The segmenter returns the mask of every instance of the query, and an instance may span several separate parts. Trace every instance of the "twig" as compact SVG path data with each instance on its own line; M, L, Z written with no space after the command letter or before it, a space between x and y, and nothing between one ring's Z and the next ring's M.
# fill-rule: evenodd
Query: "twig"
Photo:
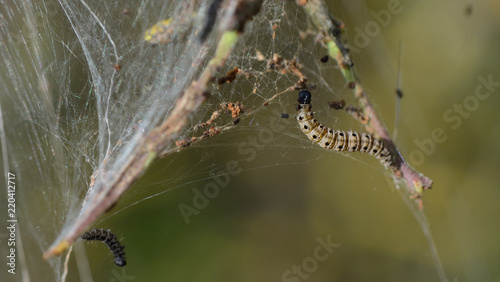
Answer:
M337 28L330 15L327 7L323 0L315 0L303 1L297 0L298 4L304 7L305 11L309 14L313 24L323 33L323 39L328 47L329 56L335 59L346 81L349 88L352 89L354 95L359 104L359 112L367 119L363 124L367 131L382 139L385 145L395 158L392 163L391 167L396 178L402 178L406 183L407 188L419 206L421 210L423 206L422 195L423 190L432 188L432 180L416 171L406 162L390 137L388 132L381 120L377 115L374 109L360 83L355 77L351 59L344 55L345 46L339 46L338 42L342 42L339 38L339 33L333 34Z
M209 62L197 81L193 82L184 92L180 93L175 106L167 120L150 132L135 148L135 152L119 171L113 173L111 180L106 178L106 174L99 172L94 187L94 193L84 207L75 222L62 233L44 254L44 260L60 254L68 249L72 244L99 216L116 203L118 199L145 171L149 166L167 147L184 127L188 119L208 97L207 90L209 84L226 61L240 37L246 22L259 12L263 0L244 1L240 0L229 1L226 17L221 25L225 29L218 44L215 55Z

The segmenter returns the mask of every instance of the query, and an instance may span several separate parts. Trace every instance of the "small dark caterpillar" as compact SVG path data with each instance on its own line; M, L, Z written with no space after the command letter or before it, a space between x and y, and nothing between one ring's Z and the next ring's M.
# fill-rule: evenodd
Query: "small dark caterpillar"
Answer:
M391 165L392 157L389 151L384 147L384 143L379 139L368 134L351 131L346 132L338 130L331 129L324 126L313 117L311 102L312 94L308 90L303 90L299 92L298 104L296 105L297 111L297 120L302 131L307 135L310 140L326 149L332 149L339 152L346 151L354 152L356 151L368 153L374 156L382 162L386 168Z
M224 0L213 0L213 1L208 9L207 15L207 19L205 25L200 34L199 38L202 43L207 39L213 28L215 24L217 17L217 13L221 4Z
M115 234L111 233L110 230L96 229L95 228L85 233L80 237L84 240L90 241L95 240L101 241L107 245L112 253L114 257L114 261L116 265L122 267L126 265L125 252L123 251L124 247L118 241Z

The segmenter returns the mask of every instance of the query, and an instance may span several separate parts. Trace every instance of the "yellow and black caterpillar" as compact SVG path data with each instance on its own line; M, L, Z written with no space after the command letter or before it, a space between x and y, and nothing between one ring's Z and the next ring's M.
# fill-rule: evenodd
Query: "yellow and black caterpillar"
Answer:
M384 147L384 143L379 139L368 134L351 131L345 132L344 131L331 129L324 126L315 119L313 115L311 102L312 94L306 90L299 91L298 104L296 105L297 113L297 120L302 131L307 135L310 140L326 149L332 149L339 152L346 151L355 152L357 151L367 153L379 159L387 168L392 162L392 157L389 151Z
M117 239L115 234L111 233L110 230L96 229L95 228L87 232L86 232L81 236L83 240L89 240L87 241L97 240L105 243L108 247L112 253L114 257L114 261L116 265L122 267L126 265L125 253L123 250L124 248Z

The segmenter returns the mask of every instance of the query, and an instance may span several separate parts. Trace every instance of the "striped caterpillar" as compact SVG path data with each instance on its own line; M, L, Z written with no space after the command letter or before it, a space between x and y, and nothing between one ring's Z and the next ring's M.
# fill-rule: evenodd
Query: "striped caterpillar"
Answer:
M92 241L93 240L97 240L102 242L106 244L112 253L114 257L114 261L116 265L121 267L126 265L125 254L123 250L124 246L121 245L117 239L115 234L111 233L110 230L96 229L95 228L85 233L80 237L84 240Z
M313 117L311 101L312 93L306 90L299 91L298 104L296 105L297 113L297 120L302 131L307 135L310 140L326 149L332 149L339 152L346 151L355 152L357 151L367 153L379 159L386 168L392 163L392 157L389 151L384 147L384 143L379 139L368 134L351 131L345 132L344 131L331 129L324 126Z

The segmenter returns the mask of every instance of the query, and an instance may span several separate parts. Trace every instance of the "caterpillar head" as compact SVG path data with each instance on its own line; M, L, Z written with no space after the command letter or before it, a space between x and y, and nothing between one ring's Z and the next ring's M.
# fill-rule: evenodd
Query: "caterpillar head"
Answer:
M301 90L299 93L299 95L298 100L297 100L299 104L310 104L311 102L312 95L310 91L306 90Z
M116 265L122 267L126 265L126 261L124 257L116 257L114 261Z

